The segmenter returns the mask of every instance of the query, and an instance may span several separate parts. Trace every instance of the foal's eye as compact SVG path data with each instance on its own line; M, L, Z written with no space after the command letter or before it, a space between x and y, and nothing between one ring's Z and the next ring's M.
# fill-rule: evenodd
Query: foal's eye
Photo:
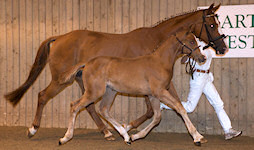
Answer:
M212 24L209 26L212 28L214 28L214 25Z
M194 44L194 41L191 41L190 44Z

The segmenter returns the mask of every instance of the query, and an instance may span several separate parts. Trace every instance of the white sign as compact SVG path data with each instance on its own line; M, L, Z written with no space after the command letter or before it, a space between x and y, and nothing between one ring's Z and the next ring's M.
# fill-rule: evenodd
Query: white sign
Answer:
M228 6L221 6L216 13L218 17L220 24L221 29L224 34L228 36L225 40L225 41L229 48L229 52L228 52L223 56L216 56L215 51L212 55L216 58L229 58L235 57L233 58L242 57L254 57L254 5L232 5ZM200 7L197 9L204 9L209 7Z

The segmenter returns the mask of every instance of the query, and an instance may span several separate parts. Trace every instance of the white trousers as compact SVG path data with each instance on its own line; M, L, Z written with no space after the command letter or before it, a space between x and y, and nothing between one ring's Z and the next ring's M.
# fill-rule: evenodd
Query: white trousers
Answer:
M187 100L186 102L182 102L183 107L184 107L188 114L194 111L197 105L202 94L203 93L204 93L209 102L213 107L216 113L220 123L224 131L225 132L226 132L231 128L232 128L230 119L229 118L224 109L224 104L219 95L213 83L213 77L212 73L206 74L208 73L200 73L196 72L193 74L194 80L190 79L190 89ZM165 109L165 105L163 104L164 106L160 107L162 108L164 107Z

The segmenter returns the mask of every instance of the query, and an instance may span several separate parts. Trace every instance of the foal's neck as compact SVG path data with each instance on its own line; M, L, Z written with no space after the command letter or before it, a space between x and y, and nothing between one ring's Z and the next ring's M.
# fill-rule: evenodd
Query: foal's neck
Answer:
M176 36L172 35L173 36L170 36L168 40L167 40L154 52L153 57L156 57L158 60L159 61L167 66L171 67L172 64L173 66L175 62L179 55L181 55L181 50L182 46L180 42L178 40L177 42Z

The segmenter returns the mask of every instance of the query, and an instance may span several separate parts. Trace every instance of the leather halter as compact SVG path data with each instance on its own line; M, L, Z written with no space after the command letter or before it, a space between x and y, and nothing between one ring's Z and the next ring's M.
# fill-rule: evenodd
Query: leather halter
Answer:
M190 61L190 57L192 53L193 52L198 49L199 49L200 46L197 46L197 47L193 49L189 47L184 43L181 41L176 37L177 41L182 45L182 55L183 53L183 49L186 48L191 51L190 52L190 53L186 55L189 57L187 64L186 62L185 70L187 74L188 72L189 76L190 74L193 80L193 74L195 70L194 67L195 69L196 61L192 61L192 64ZM189 64L189 71L187 71L188 66Z
M182 54L184 54L183 51L184 48L186 48L191 51L189 52L191 53L187 54L187 56L191 56L192 52L193 52L201 46L197 46L197 47L193 49L189 47L184 43L176 37L177 41L182 45Z
M202 25L199 36L196 38L200 38L201 35L203 30L203 27L205 27L206 32L208 40L209 43L202 49L206 49L211 46L212 47L216 50L216 54L220 53L219 52L217 49L217 47L214 42L220 39L222 39L226 38L225 34L223 34L213 39L208 29L206 20L205 19L205 18L210 17L215 17L213 16L217 17L217 14L205 15L205 11L203 9L203 17L202 15L203 20Z

